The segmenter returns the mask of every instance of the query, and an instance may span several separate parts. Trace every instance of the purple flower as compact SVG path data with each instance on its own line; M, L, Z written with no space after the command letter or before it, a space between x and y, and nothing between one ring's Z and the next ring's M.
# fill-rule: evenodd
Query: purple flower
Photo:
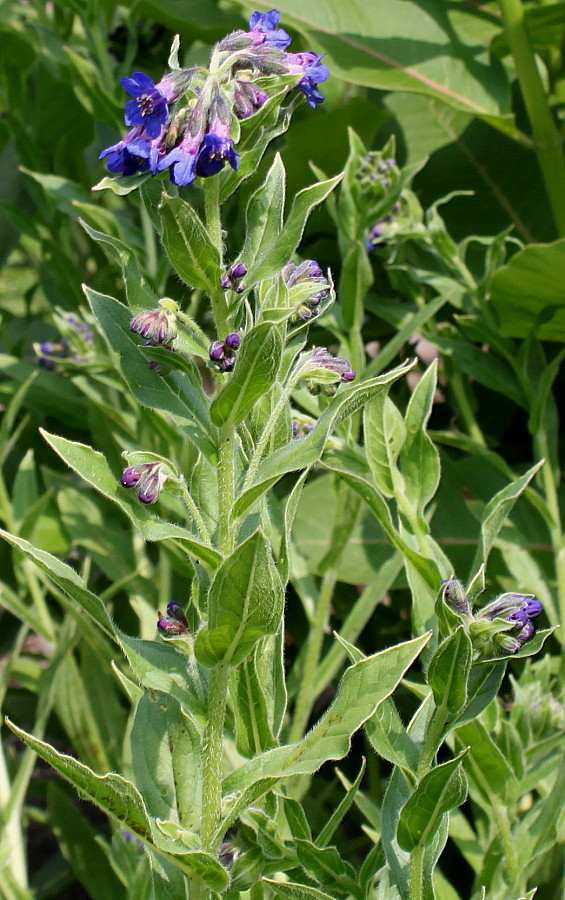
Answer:
M240 348L241 342L241 336L236 332L230 332L226 337L224 342L226 347L232 350L236 350Z
M262 13L257 11L252 14L249 20L249 25L251 30L251 34L257 37L261 36L260 40L255 39L254 43L264 43L282 50L285 50L290 44L292 39L284 30L277 27L280 20L280 14L275 8L268 12Z
M143 128L135 127L120 141L100 152L99 158L107 157L106 162L108 170L112 173L121 173L126 176L149 170L149 155L150 145L148 141L143 138Z
M187 132L178 146L165 155L160 161L158 165L159 172L170 167L170 177L172 182L178 186L186 186L192 183L196 176L196 164L201 145L201 135L193 135L189 132Z
M239 154L235 151L229 125L225 121L223 117L215 115L210 123L209 128L203 139L196 163L196 173L202 177L213 176L221 171L227 161L235 171L239 166Z
M454 578L450 578L442 582L444 600L448 606L460 615L471 616L471 607L469 601L462 583Z
M121 79L121 84L133 99L126 103L125 112L125 123L129 126L142 126L148 138L153 139L158 137L162 127L168 123L169 119L168 103L178 96L171 88L170 83L165 78L156 85L149 76L141 72L134 72L131 77L125 77Z
M175 636L186 635L190 633L185 617L184 622L176 617L168 616L164 616L158 611L158 617L157 628L162 635L167 636ZM168 611L172 604L169 604Z
M173 313L162 308L156 308L156 309L145 311L135 316L130 323L130 328L132 332L137 333L153 345L160 344L168 344L176 338L177 332L176 318Z
M295 73L304 75L297 86L305 95L308 103L313 109L317 105L323 102L324 98L319 92L316 87L319 83L326 81L330 75L328 68L321 62L322 57L310 51L295 54L291 53L286 55L286 66L289 74Z
M235 365L236 353L241 343L241 336L236 332L230 332L224 340L215 341L210 345L209 352L209 357L219 372L226 373L232 371Z
M514 626L503 632L497 632L493 634L493 640L498 644L500 648L510 653L516 653L535 634L535 626L533 621L543 610L542 603L531 596L516 593L506 593L497 598L481 610L476 621L484 620L491 622L497 619L505 620Z
M233 101L235 114L240 119L246 119L255 113L265 102L269 96L262 90L249 81L238 80L234 80L233 85Z
M123 472L121 478L121 483L125 488L137 487L136 493L139 500L144 503L149 504L156 501L168 476L162 470L161 463L156 461L151 463L144 463L128 467Z

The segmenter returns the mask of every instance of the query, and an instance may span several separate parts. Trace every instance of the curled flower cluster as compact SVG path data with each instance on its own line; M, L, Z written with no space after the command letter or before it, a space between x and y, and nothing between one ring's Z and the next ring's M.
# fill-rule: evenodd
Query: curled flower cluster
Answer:
M321 393L327 396L334 396L341 382L350 382L356 378L356 374L348 360L340 357L335 357L325 348L315 348L305 364L302 377L307 379L307 388L314 396Z
M241 281L247 272L247 267L242 262L234 265L220 277L220 285L223 290L227 290L232 289L238 293L242 292L244 288Z
M235 365L236 356L236 352L239 348L241 343L241 336L236 332L232 332L227 335L225 339L215 341L210 345L209 352L209 357L219 372L226 373L232 371Z
M146 504L154 503L157 499L168 477L162 468L161 463L156 461L149 463L143 463L128 467L123 472L121 478L121 484L127 488L136 488L136 494L139 500Z
M283 76L296 75L296 85L304 94L311 107L324 101L316 86L330 77L328 69L314 52L288 53L291 37L278 26L280 15L275 9L265 13L254 12L249 21L250 31L236 31L219 42L214 48L209 68L178 69L168 73L156 84L146 73L136 72L120 82L131 98L126 104L124 119L130 130L120 141L102 151L99 158L105 158L109 172L130 176L144 171L154 175L168 169L171 181L178 186L190 185L197 176L210 177L220 172L227 162L235 171L239 166L239 155L234 145L234 134L240 133L235 121L249 118L267 101L268 95L256 81L269 75L273 93L284 89Z
M319 315L321 302L329 296L330 290L328 281L318 263L313 260L306 260L299 264L289 261L284 267L281 274L289 292L290 303L297 306L295 319L306 321Z
M465 622L476 650L482 655L491 656L493 652L503 651L512 654L517 652L535 635L535 625L533 621L543 610L542 604L531 595L512 592L503 594L475 612L462 584L458 580L451 578L442 583L444 602Z
M161 307L154 309L145 311L133 317L130 323L130 327L131 331L138 334L146 340L146 346L153 346L164 345L171 349L169 345L174 341L177 335L177 328L176 317L172 311Z
M171 601L167 606L167 616L163 616L159 611L158 616L157 628L162 635L166 636L178 636L191 634L186 616L181 606L175 601Z

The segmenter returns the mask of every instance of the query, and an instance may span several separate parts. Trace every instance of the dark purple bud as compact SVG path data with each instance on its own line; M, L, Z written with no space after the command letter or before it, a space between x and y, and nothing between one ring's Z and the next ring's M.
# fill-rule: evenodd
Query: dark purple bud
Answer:
M305 424L304 429L305 434L307 435L311 433L315 427L316 423L314 422L309 422Z
M238 263L231 268L230 272L231 278L238 280L242 278L247 272L247 266L243 263Z
M516 593L506 593L497 598L482 609L476 618L477 623L493 622L501 619L507 621L512 627L503 632L493 632L492 639L500 648L510 653L515 653L535 634L535 626L533 621L543 610L542 604L533 597Z
M220 361L224 358L225 345L224 341L217 340L213 342L210 346L209 351L209 359L215 362Z
M174 636L185 635L189 633L188 628L184 626L181 622L169 617L163 617L159 611L158 613L158 617L157 627L160 633L166 636Z
M218 857L223 866L227 867L228 869L232 867L240 853L231 841L225 841L220 845Z
M121 484L125 487L129 488L137 485L142 475L141 471L139 471L139 467L127 467L123 472L121 478Z
M223 290L228 290L233 287L231 279L229 273L224 273L220 278L220 285Z
M158 308L140 313L133 318L130 323L130 327L131 331L138 334L148 341L151 345L164 344L170 344L177 337L177 331L176 318L173 313L162 308Z
M236 350L240 347L241 343L241 336L236 332L230 332L226 337L224 343L226 347L232 350Z
M175 601L170 601L167 607L167 615L172 619L181 624L185 630L185 633L189 633L189 628L185 613L179 603Z
M471 616L471 608L465 591L461 582L453 578L441 582L444 589L443 595L446 604L458 614L467 616Z
M219 370L222 372L227 373L232 371L235 365L235 356L225 356L219 364Z
M298 420L292 420L291 427L292 425L292 437L296 439L300 436L300 424Z
M123 472L121 478L121 484L126 488L137 487L137 496L140 501L147 504L155 502L159 495L164 484L167 479L167 475L163 471L159 462L154 462L150 463L142 463L126 468Z
M342 381L347 382L349 382L355 380L356 376L356 374L354 370L350 369L346 372L342 373L341 377Z

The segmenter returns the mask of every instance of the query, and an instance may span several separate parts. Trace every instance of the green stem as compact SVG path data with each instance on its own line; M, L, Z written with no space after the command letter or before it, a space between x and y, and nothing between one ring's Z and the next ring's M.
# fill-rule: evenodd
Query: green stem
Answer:
M195 522L201 537L206 543L211 544L211 539L208 530L198 507L187 488L186 484L183 479L182 486L182 493L184 501L194 522Z
M467 395L461 373L455 364L449 366L449 373L448 378L457 410L464 427L471 438L481 447L486 447L486 442L477 421Z
M425 846L422 844L412 850L410 857L410 869L409 896L410 900L422 900L423 894L423 869Z
M263 456L264 451L283 410L288 403L297 383L298 377L293 377L285 388L283 393L276 405L261 435L249 464L248 470L243 485L242 492L246 490L252 482Z
M555 559L559 614L561 627L558 632L562 645L565 651L565 541L559 502L558 486L552 466L545 433L541 432L535 436L536 455L546 460L541 472L546 500L552 521L550 532L551 541ZM563 664L565 667L565 655L563 655Z
M229 675L229 665L219 664L211 671L208 693L207 721L203 743L203 751L202 818L201 837L203 849L212 852L217 851L215 833L221 817L223 737Z
M510 47L528 115L530 120L536 149L555 223L559 236L565 236L565 205L562 200L565 195L565 162L560 135L554 122L533 53L524 19L524 11L521 0L498 0L503 17L506 35Z
M235 542L235 534L232 522L232 516L235 499L235 431L232 425L228 424L221 427L220 432L219 458L218 465L218 485L220 512L219 527L219 550L224 555L228 555L232 552Z

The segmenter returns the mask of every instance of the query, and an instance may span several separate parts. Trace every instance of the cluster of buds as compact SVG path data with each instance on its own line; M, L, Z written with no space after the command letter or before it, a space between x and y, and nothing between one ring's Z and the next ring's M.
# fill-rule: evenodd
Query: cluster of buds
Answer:
M175 313L171 307L171 301L164 300L158 308L145 311L133 317L130 323L131 331L138 334L146 340L146 346L164 346L168 349L172 349L171 345L177 336L177 323Z
M127 467L123 472L121 478L121 485L127 488L136 488L136 494L139 500L146 504L154 503L157 499L168 477L164 471L161 463L157 461L152 462L142 463Z
M399 222L398 215L400 211L400 203L396 202L392 207L390 213L377 220L369 231L366 242L366 247L370 252L380 246L385 246L387 242L395 236L399 229Z
M394 158L383 158L382 153L375 151L367 154L360 165L357 178L361 185L369 189L374 193L375 188L381 188L385 190L394 185L400 176L400 170Z
M90 326L86 323L81 321L72 315L66 315L59 320L61 329L64 333L56 342L43 342L33 346L38 357L37 361L39 366L49 371L57 371L61 367L57 364L63 360L67 360L79 364L86 360L93 347L94 337Z
M220 277L220 285L223 290L230 290L231 289L238 293L242 292L244 288L241 282L247 271L247 267L242 263L238 263L233 266Z
M303 366L300 377L307 380L308 390L314 395L323 394L329 397L334 396L340 383L353 381L357 376L348 360L339 357L335 357L325 348L316 348L308 358Z
M315 260L306 260L299 264L289 261L282 270L281 274L288 291L290 305L296 307L295 320L307 321L319 315L321 302L330 295L330 285L322 270Z
M236 332L232 332L227 335L225 339L215 341L210 345L209 352L209 357L218 371L224 373L231 372L235 365L236 353L240 346L241 342L241 336Z
M465 623L475 648L481 655L492 656L493 652L517 653L535 635L535 625L533 621L543 610L542 604L531 595L512 592L502 594L485 606L475 612L462 584L455 579L450 579L443 583L443 596L445 602Z
M163 616L159 610L158 615L157 629L163 635L168 637L185 636L190 634L190 630L188 624L185 613L180 605L175 601L170 601L167 606L167 615Z
M302 422L297 419L292 419L292 439L302 439L312 432L315 427L316 423L312 421Z
M264 87L274 93L297 87L303 92L312 108L324 100L316 86L329 77L329 71L314 52L288 53L291 37L278 26L280 15L275 9L265 13L254 12L250 18L248 31L236 31L218 43L213 51L209 70L201 67L172 70L156 83L146 73L138 72L122 79L122 85L131 97L125 108L125 124L131 128L123 139L102 151L109 171L129 176L147 171L153 175L168 169L171 181L178 186L190 185L197 176L208 177L218 174L227 163L236 171L239 166L239 156L234 145L234 136L240 134L237 122L253 115L269 99ZM288 76L295 76L295 85L289 84Z

